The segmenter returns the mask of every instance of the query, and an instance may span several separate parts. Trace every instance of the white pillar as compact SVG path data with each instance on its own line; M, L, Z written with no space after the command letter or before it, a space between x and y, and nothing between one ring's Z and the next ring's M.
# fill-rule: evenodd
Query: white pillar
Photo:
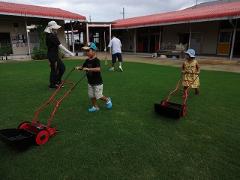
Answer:
M27 27L27 22L25 19L25 25L27 37L27 43L28 49L28 53L31 59L31 52L30 45L30 41Z
M106 53L107 50L107 48L106 45L107 47L106 42L106 33L104 29L104 50Z
M86 40L88 44L89 42L89 30L88 23L86 23Z
M232 60L234 51L235 43L237 28L237 19L236 21L236 25L234 25L233 37L231 46L230 59L231 60Z
M109 43L111 40L112 34L111 29L112 31L111 27L111 23L109 26ZM110 51L110 55L112 51L111 47L109 53Z
M74 54L75 52L75 45L74 34L73 30L72 21L70 21L71 25L71 31L72 35L71 33L72 37L71 35L72 45L72 50Z
M111 27L111 23L109 26L109 42L111 40L112 32L110 31L112 31Z

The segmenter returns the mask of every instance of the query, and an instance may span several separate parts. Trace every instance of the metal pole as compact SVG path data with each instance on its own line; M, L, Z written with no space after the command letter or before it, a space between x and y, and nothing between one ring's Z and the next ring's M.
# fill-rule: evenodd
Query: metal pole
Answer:
M27 37L28 53L28 54L30 57L31 59L31 52L30 45L30 41L27 27L27 22L25 19L25 25Z
M75 52L75 48L74 35L72 23L72 21L70 21L71 25L71 31L72 35L71 33L72 37L71 35L72 45L72 50L74 54Z
M111 23L109 26L109 43L111 40L112 35L111 30ZM111 55L111 53L112 50L110 46L110 51L109 51Z
M106 33L104 29L104 51L106 52L107 47L106 46Z
M122 14L124 20L125 18L125 8L123 8L123 11L119 14Z
M232 42L230 56L230 60L232 60L234 51L235 43L237 28L237 19L236 21L236 25L233 24L234 29L233 33L233 37Z
M86 23L86 40L88 44L89 42L89 30L88 23Z
M109 30L109 42L111 40L112 34L111 29L111 25L110 23Z

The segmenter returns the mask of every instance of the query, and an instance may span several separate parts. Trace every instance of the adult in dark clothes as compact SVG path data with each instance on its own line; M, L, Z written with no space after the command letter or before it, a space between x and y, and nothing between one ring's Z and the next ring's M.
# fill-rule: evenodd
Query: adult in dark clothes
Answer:
M61 80L63 75L65 71L65 66L61 59L59 57L59 48L63 50L63 51L71 56L74 56L74 54L68 50L62 45L57 36L57 30L62 27L60 26L54 21L50 21L44 31L46 34L46 43L48 50L47 54L50 65L51 70L50 75L50 81L49 88L56 88L61 84Z

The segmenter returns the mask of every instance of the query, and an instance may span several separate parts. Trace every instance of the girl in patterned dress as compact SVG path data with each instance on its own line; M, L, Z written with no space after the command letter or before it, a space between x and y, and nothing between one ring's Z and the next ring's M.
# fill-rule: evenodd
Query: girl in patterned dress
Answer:
M183 63L182 68L183 77L182 81L182 85L184 88L185 91L188 87L191 88L195 89L195 94L198 95L199 95L199 90L200 82L199 78L200 68L198 63L196 59L195 61L195 50L191 49L188 49L185 53L185 57L186 61Z

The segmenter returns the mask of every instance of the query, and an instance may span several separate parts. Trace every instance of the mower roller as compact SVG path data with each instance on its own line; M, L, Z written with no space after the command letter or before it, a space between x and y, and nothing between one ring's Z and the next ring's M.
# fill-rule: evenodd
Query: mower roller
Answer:
M181 75L181 77L178 81L176 86L174 90L169 93L168 96L159 103L155 103L154 105L154 109L157 114L167 117L177 119L181 118L179 117L184 117L187 113L187 100L189 93L189 89L191 85L195 82L198 77L198 73L193 81L185 80L183 80L183 75ZM180 89L181 85L183 81L187 81L187 82L189 86L183 90L182 100L182 104L177 103L169 101L171 97L177 93ZM187 74L196 74L194 73L184 73Z
M67 80L70 75L75 69L72 69L68 74L66 77L58 87L51 95L34 113L34 115L31 122L29 121L25 121L19 124L17 128L13 129L6 129L0 130L0 139L8 144L10 144L14 146L22 147L35 144L38 145L42 145L48 142L49 138L53 136L57 133L57 131L56 127L51 127L51 123L56 113L62 102L71 92L85 77L87 75L83 75L76 83ZM46 125L41 123L39 120L39 114L47 108L51 103L55 106L51 112ZM56 98L56 96L60 91L62 89L63 85L67 85L69 87L65 91L61 97Z

